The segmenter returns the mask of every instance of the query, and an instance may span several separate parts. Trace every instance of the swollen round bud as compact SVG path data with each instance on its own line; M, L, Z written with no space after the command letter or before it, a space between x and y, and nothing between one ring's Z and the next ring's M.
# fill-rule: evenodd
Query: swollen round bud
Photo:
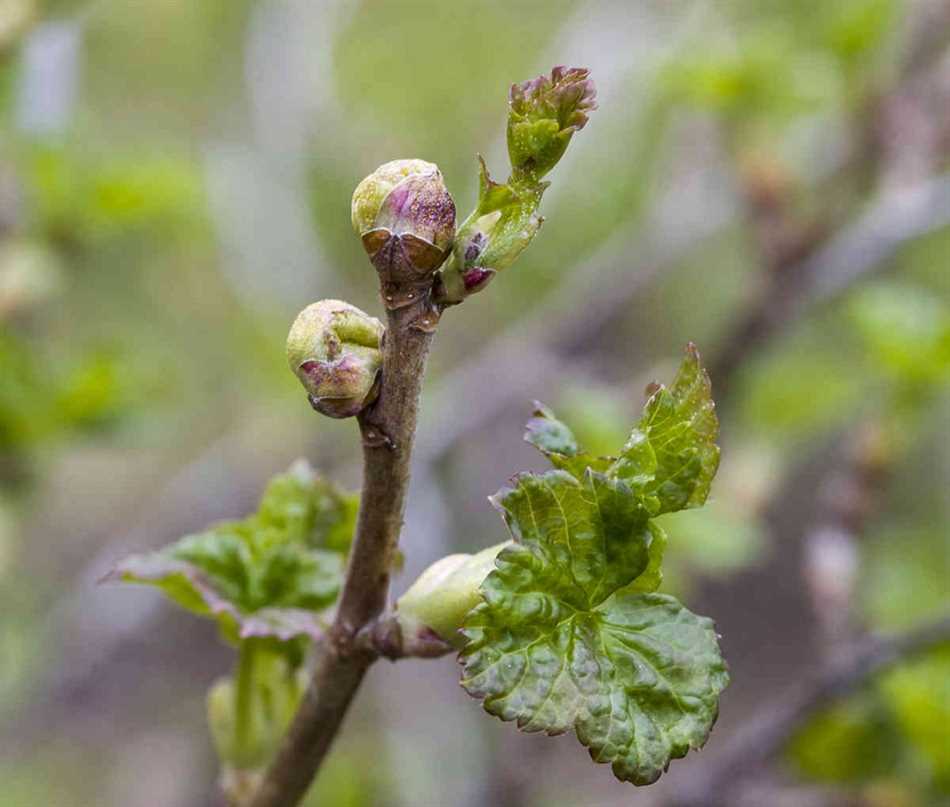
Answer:
M455 234L456 207L446 188L441 173L435 164L416 159L392 161L381 166L357 186L352 199L352 219L354 228L362 240L363 246L384 282L400 284L422 281L430 277L441 265L449 253Z
M290 367L307 391L313 409L331 417L342 418L354 416L374 401L378 391L378 377L382 362L381 345L384 329L381 322L346 302L335 300L322 300L307 307L298 316L292 326L287 341L287 355Z

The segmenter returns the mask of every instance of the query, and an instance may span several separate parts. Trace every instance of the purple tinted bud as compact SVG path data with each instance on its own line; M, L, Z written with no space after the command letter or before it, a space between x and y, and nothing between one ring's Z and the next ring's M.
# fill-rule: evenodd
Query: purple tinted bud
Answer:
M480 291L486 286L496 274L496 271L475 266L465 271L462 276L465 292L469 294Z
M287 340L287 353L290 367L302 384L314 409L331 417L342 418L356 415L373 401L378 391L377 379L382 360L380 344L384 329L379 321L346 302L324 299L307 307L295 320Z
M384 165L361 182L354 193L352 210L354 227L362 239L364 247L384 282L397 284L421 282L431 277L448 255L455 233L456 208L436 165L419 160L397 160Z

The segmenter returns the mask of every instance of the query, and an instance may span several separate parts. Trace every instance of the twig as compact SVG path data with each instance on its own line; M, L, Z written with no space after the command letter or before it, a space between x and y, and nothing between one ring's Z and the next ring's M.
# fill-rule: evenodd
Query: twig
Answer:
M320 643L310 685L273 763L267 771L249 807L292 807L302 799L332 742L369 665L378 657L360 638L360 633L380 616L386 604L393 557L398 542L409 480L410 456L416 428L418 404L432 334L411 327L420 314L420 303L388 311L381 392L376 405L359 421L363 437L364 477L357 529L336 618L327 640Z
M680 795L670 802L677 807L712 807L731 803L729 797L739 783L751 773L759 770L782 750L791 736L814 714L829 704L857 690L875 676L898 663L941 644L950 642L950 614L906 632L883 637L869 637L854 648L853 652L830 663L777 702L771 703L741 731L735 735L728 747L718 759Z

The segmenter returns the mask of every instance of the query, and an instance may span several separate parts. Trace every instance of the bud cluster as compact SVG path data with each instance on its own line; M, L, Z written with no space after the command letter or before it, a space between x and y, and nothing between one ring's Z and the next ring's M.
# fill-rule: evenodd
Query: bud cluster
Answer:
M557 67L549 74L510 87L507 136L511 173L506 183L493 182L482 160L478 203L456 230L456 206L436 165L416 158L387 161L359 183L352 197L352 224L380 278L383 301L389 310L408 309L400 321L413 330L433 331L443 309L486 287L497 272L513 263L538 233L544 219L537 213L547 182L541 181L563 155L574 133L585 127L590 111L596 108L594 86L586 69ZM344 302L328 300L311 305L301 313L290 332L287 347L290 367L304 386L314 409L333 417L350 417L371 404L378 393L383 326L375 319Z
M455 303L484 288L495 274L513 263L534 239L544 220L538 213L542 196L548 184L542 179L562 157L574 133L585 126L590 112L596 108L596 91L586 69L555 67L550 75L513 85L510 90L507 140L511 171L508 181L503 184L492 181L483 160L480 169L480 192L476 208L460 226L451 260L442 273L440 293L444 304Z

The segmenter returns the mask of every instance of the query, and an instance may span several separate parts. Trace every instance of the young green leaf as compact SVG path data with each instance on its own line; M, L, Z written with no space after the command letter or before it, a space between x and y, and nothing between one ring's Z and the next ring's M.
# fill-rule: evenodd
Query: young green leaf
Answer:
M624 482L588 470L584 483L559 469L541 476L521 475L515 488L501 492L497 500L517 544L502 551L482 587L483 600L466 618L463 632L469 641L462 653L463 688L483 701L487 711L505 720L516 720L521 729L558 734L572 728L596 761L611 762L618 778L640 785L655 782L670 761L703 744L717 715L718 697L728 680L711 620L693 615L670 596L640 593L631 585L647 571L654 534L648 527L648 514Z
M158 551L129 557L118 564L106 578L155 585L182 608L217 620L224 636L232 641L252 637L269 637L285 642L300 636L319 637L324 626L320 612L335 602L341 582L345 558L353 528L357 503L355 496L341 492L302 463L297 463L286 473L273 478L264 494L257 512L241 521L223 522L202 533L188 536Z
M653 783L673 759L703 745L716 719L719 695L729 680L711 619L694 615L672 597L654 593L660 584L666 533L651 520L656 514L699 505L705 498L717 466L716 423L707 378L692 344L671 390L657 386L619 459L596 459L584 454L570 430L539 404L524 437L546 454L557 469L540 476L524 473L493 499L516 542L498 554L494 569L480 586L483 601L468 614L463 625L462 684L493 716L516 721L520 729L558 734L573 729L596 762L610 762L616 777L639 785Z

